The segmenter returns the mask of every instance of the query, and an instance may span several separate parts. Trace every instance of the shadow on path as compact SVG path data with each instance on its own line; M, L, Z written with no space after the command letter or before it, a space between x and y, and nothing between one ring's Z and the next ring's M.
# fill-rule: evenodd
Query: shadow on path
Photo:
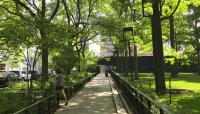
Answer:
M112 95L111 88L109 84L109 81L107 77L105 77L103 73L101 73L90 82L79 92L71 99L70 100L68 106L63 106L54 114L116 114L116 110Z

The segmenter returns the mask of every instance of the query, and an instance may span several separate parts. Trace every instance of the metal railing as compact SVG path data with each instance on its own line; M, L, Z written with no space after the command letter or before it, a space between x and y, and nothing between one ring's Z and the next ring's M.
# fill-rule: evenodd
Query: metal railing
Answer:
M25 108L14 113L15 114L53 114L58 107L59 107L57 95L55 94L53 95L52 95L46 98L31 105Z
M69 87L65 88L65 91L68 99L69 99L73 96L79 91L83 88L86 83L92 80L93 77L97 75L97 74L98 73L94 74L85 78L77 83Z
M46 98L31 105L25 108L14 113L15 114L53 114L59 106L59 95L57 94L53 94L55 95L52 95ZM92 78L97 75L97 74L98 73L94 74L88 77L73 85L69 87L65 88L65 92L67 93L67 97L68 99L70 98L83 88L86 83L90 81L91 81Z
M15 93L20 94L28 94L28 91L30 90L26 89L15 89L5 88L1 88L0 90L0 94L11 94ZM32 94L39 94L44 93L49 91L49 89L32 89Z
M172 114L172 112L161 104L155 101L137 89L133 87L126 82L117 75L112 71L110 71L111 76L122 95L129 107L132 112L140 114Z

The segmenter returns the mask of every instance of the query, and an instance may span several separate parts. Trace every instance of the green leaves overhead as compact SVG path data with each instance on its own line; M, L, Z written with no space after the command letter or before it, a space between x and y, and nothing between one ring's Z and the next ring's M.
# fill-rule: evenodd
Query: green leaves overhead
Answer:
M1 41L5 44L10 48L38 46L41 48L44 42L49 45L46 47L50 47L51 51L58 49L63 46L71 46L74 51L80 52L86 48L82 45L86 42L93 39L98 33L105 40L111 37L112 38L112 42L115 47L121 47L122 37L122 32L123 28L128 27L133 27L134 31L134 35L127 34L126 38L139 45L141 53L144 55L152 52L152 47L151 22L149 18L144 18L142 15L142 1L140 0L68 0L59 0L59 2L56 0L46 3L45 16L42 16L42 6L41 1L37 1L35 4L31 1L21 0L0 0L0 9L3 16L0 17L0 33ZM188 46L197 47L198 43L195 38L199 33L199 26L198 29L198 34L193 34L195 17L199 17L199 10L200 0L181 0L178 8L174 16L175 20L175 24L176 42L177 46L183 45L187 47ZM161 18L169 16L173 12L177 5L179 0L162 0L162 14ZM162 21L163 37L163 42L169 42L169 24L168 20L164 20L166 21ZM150 2L145 5L146 9L145 12L152 14L152 6ZM45 34L46 38L41 40L41 36L40 32L42 29ZM54 10L56 12L57 7L58 12L54 14ZM52 15L56 18L51 19ZM17 5L15 4L17 1Z

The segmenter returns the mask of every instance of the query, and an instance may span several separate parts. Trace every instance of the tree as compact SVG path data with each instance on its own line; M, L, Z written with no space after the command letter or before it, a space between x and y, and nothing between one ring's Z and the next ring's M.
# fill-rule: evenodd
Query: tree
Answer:
M200 40L199 36L200 37L199 33L200 29L198 26L199 21L200 21L199 19L200 15L199 11L200 7L198 6L196 6L192 4L189 8L190 12L193 12L188 16L188 20L190 24L190 26L192 30L193 39L191 40L193 40L192 44L194 44L195 49L196 53L195 51L196 54L194 55L198 56L195 58L197 58L197 62L196 63L198 66L198 71L199 71L198 73L200 74L199 68L200 70L200 53L199 38Z
M163 46L162 31L161 22L166 19L170 18L176 11L180 3L180 0L177 1L177 5L175 5L174 9L168 14L170 15L166 15L163 17L161 17L162 12L166 12L164 11L163 10L164 8L163 4L166 4L167 1L162 2L162 0L156 0L152 2L152 13L150 17L151 17L152 31L153 50L154 59L155 71L154 70L155 76L156 92L157 94L162 93L160 94L166 93L165 79L164 68L164 63ZM149 12L151 13L151 11Z
M63 10L65 13L67 20L65 21L66 25L66 30L68 30L68 36L66 40L68 41L68 45L73 47L76 49L77 55L81 61L81 57L83 62L84 64L85 58L85 53L87 42L97 36L97 32L95 30L95 26L94 26L91 24L95 18L97 14L97 13L94 12L95 7L97 6L98 0L69 0L71 1L62 0ZM80 71L80 63L78 66L78 70ZM69 28L71 29L68 29Z
M41 46L42 52L42 73L43 81L46 81L48 78L48 47L49 49L48 42L48 36L47 38L48 30L48 25L50 25L52 20L53 20L57 13L60 5L60 0L56 0L56 2L46 2L46 0L35 1L35 0L30 1L28 0L24 1L20 0L14 0L8 1L4 0L0 2L0 7L6 10L9 14L17 16L23 20L24 21L26 21L27 18L32 19L34 23L35 23L40 35L42 47ZM53 6L54 8L51 7Z
M52 55L53 67L55 68L59 68L63 70L61 71L64 71L66 75L70 74L72 68L78 63L79 59L76 55L76 53L73 49L72 47L63 45L61 46L59 47L61 48L57 48L57 50L52 51L53 53L52 52L53 57Z

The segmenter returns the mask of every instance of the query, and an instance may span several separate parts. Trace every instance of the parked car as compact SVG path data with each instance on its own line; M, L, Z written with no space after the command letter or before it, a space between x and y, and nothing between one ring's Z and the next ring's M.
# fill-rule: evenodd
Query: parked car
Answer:
M12 70L9 72L11 72L15 73L19 78L20 75L20 71L16 70Z
M30 80L32 78L34 80L38 80L40 78L41 74L39 71L33 71L35 72L31 71L28 71L28 78L27 75L27 71L22 70L24 71L11 70L13 71L9 71L14 73L17 74L19 80L25 81L26 80ZM31 74L33 74L34 72L34 77L31 76Z
M7 79L14 81L19 80L19 75L16 74L16 73L9 71L0 71L1 74L7 77L9 78Z
M19 75L16 74L16 73L8 71L8 72L5 73L5 74L9 79L10 80L15 81L19 80Z
M7 87L9 84L9 79L6 75L5 73L7 72L0 72L0 87Z

